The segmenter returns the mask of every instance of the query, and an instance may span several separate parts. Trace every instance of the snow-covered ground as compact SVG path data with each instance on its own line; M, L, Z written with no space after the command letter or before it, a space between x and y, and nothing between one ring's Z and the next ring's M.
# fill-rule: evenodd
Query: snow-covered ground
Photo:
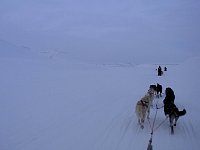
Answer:
M160 127L156 129L153 135L153 150L199 150L200 145L199 141L200 137L200 119L198 115L200 108L199 96L200 74L199 68L200 64L200 58L198 57L189 59L179 64L161 65L162 67L166 66L168 70L162 77L158 77L155 70L158 66L154 64L129 65L127 64L94 64L61 59L48 59L40 57L28 58L20 57L19 50L17 57L10 57L1 52L0 63L1 72L0 77L0 149L3 150L131 150L145 150L147 147L151 131L148 121L146 120L144 129L142 130L137 123L135 112L135 104L147 91L150 84L161 83L163 88L170 87L174 90L176 97L175 102L180 109L186 108L188 114L180 118L175 129L175 135L170 135L169 121L165 121ZM158 110L155 124L155 128L166 119L162 108ZM150 120L152 124L157 109L151 109ZM164 96L160 98L155 98L154 105L156 103L161 106Z

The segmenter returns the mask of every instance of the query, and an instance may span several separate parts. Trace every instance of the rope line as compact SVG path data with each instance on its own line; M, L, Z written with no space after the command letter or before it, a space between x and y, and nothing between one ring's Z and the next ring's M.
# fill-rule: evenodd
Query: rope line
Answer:
M166 121L169 117L168 115L155 129L154 127L154 131L155 131Z
M159 108L158 107L156 103L156 112L154 117L153 124L151 125L149 117L148 119L149 125L151 129L151 135L148 145L147 150L153 150L152 141L153 137L153 133L167 120L168 116L156 127L154 129L155 123L155 122L157 115L158 109L161 109ZM163 105L161 108L164 107Z
M152 126L151 126L149 118L148 119L149 124L150 124L151 131L151 135L147 149L148 150L153 150L152 142L154 129L155 122L157 115L158 108L157 110L156 108L156 111L153 122ZM156 107L157 109L157 105L156 103Z
M157 115L157 111L158 109L156 109L155 117L154 118L152 128L152 133L153 135L153 130L155 123L155 122ZM156 108L157 108L157 104L156 103Z

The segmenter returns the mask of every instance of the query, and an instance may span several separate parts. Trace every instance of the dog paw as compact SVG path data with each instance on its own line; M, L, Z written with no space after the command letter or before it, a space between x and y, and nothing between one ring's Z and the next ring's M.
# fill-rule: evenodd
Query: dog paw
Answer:
M144 129L144 125L141 125L141 129Z

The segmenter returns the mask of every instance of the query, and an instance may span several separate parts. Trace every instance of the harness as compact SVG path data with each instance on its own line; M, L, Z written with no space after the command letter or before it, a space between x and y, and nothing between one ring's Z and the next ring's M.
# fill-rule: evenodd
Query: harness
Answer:
M177 117L178 116L177 112L178 114L178 109L175 104L173 104L169 103L171 104L166 104L164 105L165 109L166 112L164 113L169 114L169 116L173 115L173 114Z
M142 100L140 100L140 101L142 105L143 106L148 107L148 103L150 103Z

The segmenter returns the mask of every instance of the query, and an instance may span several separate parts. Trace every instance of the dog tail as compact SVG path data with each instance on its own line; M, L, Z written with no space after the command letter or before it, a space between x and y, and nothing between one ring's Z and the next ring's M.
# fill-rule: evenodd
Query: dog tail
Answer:
M184 116L186 114L186 110L184 108L181 112L180 110L178 114L180 116Z

